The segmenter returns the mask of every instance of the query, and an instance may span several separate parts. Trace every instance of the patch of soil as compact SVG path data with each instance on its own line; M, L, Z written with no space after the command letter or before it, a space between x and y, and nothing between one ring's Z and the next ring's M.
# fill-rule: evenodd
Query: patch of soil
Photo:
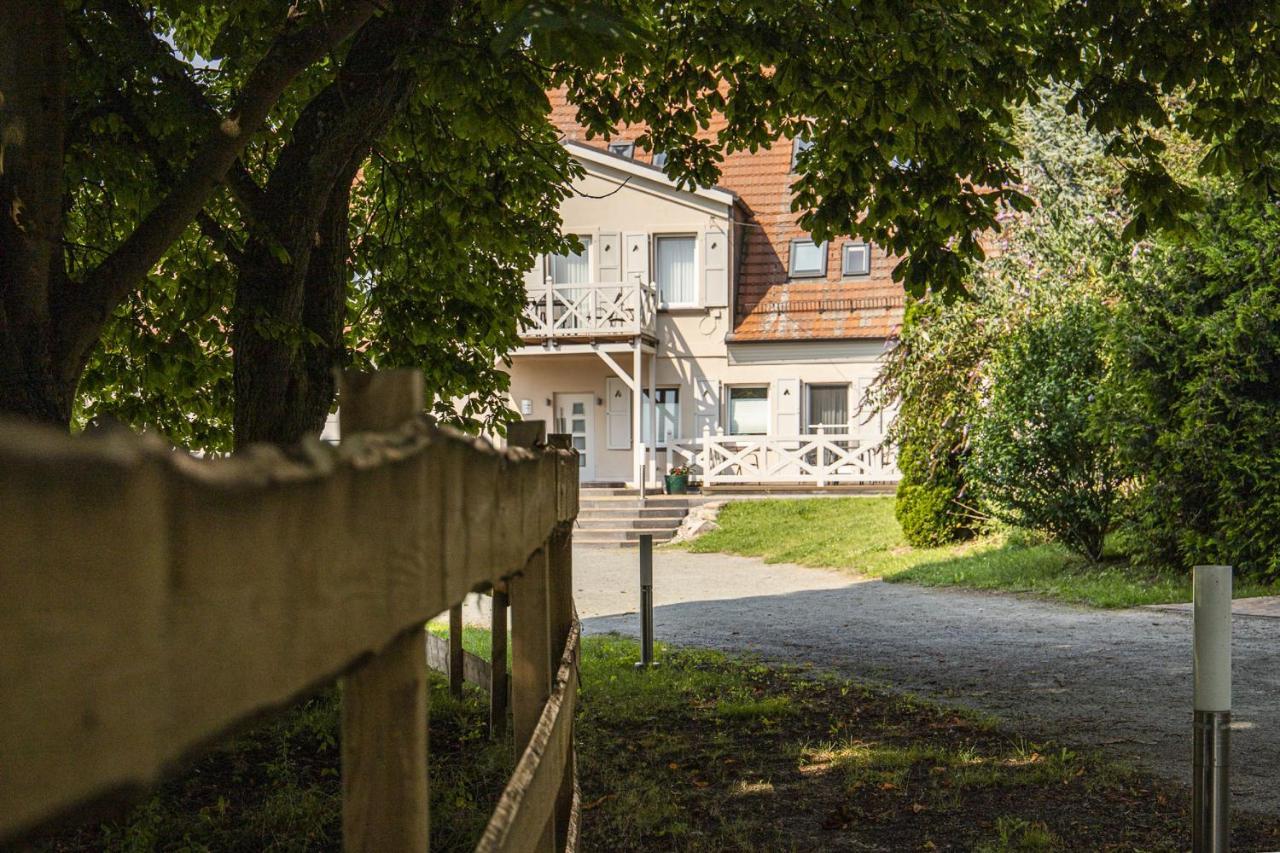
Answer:
M621 709L581 728L579 756L585 813L584 850L706 850L966 850L1177 851L1189 848L1189 792L1178 787L1054 744L1030 742L960 712L792 670L725 663L727 677L743 680L761 715L726 714L721 696L690 694L682 712L651 719L630 717ZM1233 835L1235 850L1280 849L1280 822L1260 816L1237 812ZM715 666L694 654L674 651L661 664L669 668ZM646 792L639 799L618 792Z

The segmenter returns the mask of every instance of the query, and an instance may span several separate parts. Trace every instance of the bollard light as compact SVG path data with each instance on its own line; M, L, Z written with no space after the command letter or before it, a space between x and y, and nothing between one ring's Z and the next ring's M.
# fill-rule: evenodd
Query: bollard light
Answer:
M640 579L641 661L636 664L637 668L643 668L655 665L653 653L653 534L640 534L639 539Z
M1193 853L1226 853L1230 848L1229 776L1231 704L1231 633L1232 567L1207 565L1193 568Z

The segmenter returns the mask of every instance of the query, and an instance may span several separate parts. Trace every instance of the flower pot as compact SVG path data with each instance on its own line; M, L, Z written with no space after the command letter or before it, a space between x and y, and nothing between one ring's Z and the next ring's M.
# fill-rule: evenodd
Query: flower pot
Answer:
M677 475L664 475L666 493L672 495L688 493L688 474L681 474Z

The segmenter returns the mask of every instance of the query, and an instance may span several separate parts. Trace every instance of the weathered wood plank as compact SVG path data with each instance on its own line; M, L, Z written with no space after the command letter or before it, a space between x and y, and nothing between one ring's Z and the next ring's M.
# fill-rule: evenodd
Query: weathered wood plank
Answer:
M0 718L7 722L0 734L0 843L78 803L114 795L131 795L235 726L304 695L458 600L449 591L484 588L521 569L559 521L576 513L576 477L560 476L573 454L514 449L505 452L419 420L375 436L350 430L337 450L312 441L288 457L270 448L251 449L228 460L195 460L129 434L89 440L8 420L0 425ZM468 535L458 563L445 562L451 525ZM461 504L453 505L446 472L467 471Z
M531 558L522 573L508 581L512 618L512 711L514 740L517 753L523 753L531 742L552 691L554 677L548 575L548 551L542 548ZM539 837L533 849L547 853L555 847L555 821L549 820L535 828Z
M449 609L449 633L448 637L449 661L448 675L451 695L458 699L462 698L464 675L463 625L461 604L457 604Z
M508 613L508 596L505 588L495 587L492 592L491 609L491 649L490 714L489 729L490 737L496 739L505 735L509 710L509 697L510 693L507 663Z
M421 624L396 637L388 647L355 667L342 681L342 770L344 850L350 853L420 853L429 847L429 805L427 772L428 708L426 651ZM344 377L341 393L342 433L347 436L390 429L420 414L423 406L422 380L416 370ZM387 594L421 594L422 563L409 555L400 574L399 554L383 553L382 558L390 561ZM406 519L402 506L378 501L395 524L391 535L405 523L412 530L417 519ZM363 506L350 507L362 523L372 522ZM377 485L401 485L392 477L384 477ZM397 605L388 601L388 611L394 615ZM400 589L400 580L408 581L410 590ZM395 493L378 495L394 501ZM461 610L457 633L460 642ZM379 468L377 474L392 474Z
M0 693L0 839L36 824L62 809L113 790L147 785L168 758L162 734L168 705L162 637L167 589L167 538L163 512L163 469L144 444L127 435L78 441L10 420L0 425Z
M476 849L476 853L525 853L544 849L547 828L552 827L559 787L567 766L572 760L572 727L576 706L578 683L577 660L580 626L575 623L557 672L555 687L548 699L529 741ZM575 831L565 834L569 837L576 837Z
M486 691L491 690L493 676L490 662L464 649L462 669L464 682L472 684ZM426 633L427 664L430 669L445 674L451 673L451 651L448 638Z

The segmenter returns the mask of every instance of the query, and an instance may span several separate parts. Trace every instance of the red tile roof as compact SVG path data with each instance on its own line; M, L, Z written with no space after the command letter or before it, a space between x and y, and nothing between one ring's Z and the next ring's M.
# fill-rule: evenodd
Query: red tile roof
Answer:
M885 338L896 334L901 324L904 301L902 286L892 281L891 272L895 260L873 246L869 276L843 278L840 253L844 240L829 241L826 278L789 279L788 269L791 240L809 236L796 223L799 214L791 213L791 144L783 139L769 151L728 153L721 165L722 177L719 187L736 193L742 202L746 244L735 287L735 315L730 340L751 341L820 339ZM585 130L578 125L576 108L566 101L563 91L551 91L552 119L565 138L605 149L608 143L601 139L586 140ZM650 163L651 155L636 148L635 160ZM617 137L628 140L641 131L633 127ZM709 136L719 130L715 123L704 133Z

